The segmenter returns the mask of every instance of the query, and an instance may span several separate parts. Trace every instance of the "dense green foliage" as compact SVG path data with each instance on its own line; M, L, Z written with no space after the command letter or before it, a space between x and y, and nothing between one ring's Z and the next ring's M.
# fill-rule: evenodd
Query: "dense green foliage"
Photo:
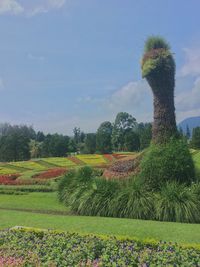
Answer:
M113 128L111 123L108 121L104 122L99 126L99 127L97 131L96 138L97 151L103 154L110 153L112 152L112 145L111 141L112 129Z
M166 144L158 145L152 144L145 154L141 162L141 171L140 176L151 188L155 189L159 189L162 185L168 181L176 181L182 183L190 184L195 180L194 165L191 155L187 146L186 141L182 140L173 139Z
M40 157L62 157L67 155L69 143L69 138L70 137L57 134L47 134L42 144L41 149L41 153Z
M140 149L140 140L139 136L136 132L132 131L130 131L126 133L124 139L124 145L127 151L139 151Z
M156 192L155 189L159 189L158 185L152 189L152 185L146 180L142 180L141 177L134 177L124 181L118 180L106 180L101 177L96 177L92 170L88 167L84 167L77 172L75 171L69 173L60 181L58 193L59 199L61 201L74 213L82 215L96 216L115 217L141 219L152 219L164 221L196 222L200 222L200 213L198 212L200 203L198 194L197 193L198 185L194 191L194 189L174 182L175 180L171 179L172 182L165 185L165 183L168 179L168 177L160 183L161 190Z
M152 124L150 123L139 123L137 126L136 133L138 134L140 141L140 150L142 150L148 147L149 147L152 137Z
M121 112L117 114L117 115L114 123L112 135L112 142L114 150L119 151L125 150L125 134L128 132L133 131L136 126L136 119L131 115L125 112Z
M10 161L15 160L13 161L22 160L27 160L30 158L29 143L33 133L33 129L31 127L23 126L15 126L17 125L12 126L8 124L1 124L0 127L0 161Z
M171 182L173 183L168 183L162 187L160 194L158 195L158 199L156 202L156 215L159 220L167 221L186 222L200 222L200 212L199 208L200 204L199 198L197 194L196 188L192 190L182 184L179 184L175 182Z
M200 127L197 127L193 129L191 143L190 143L192 148L196 149L200 149Z
M96 152L96 134L94 133L88 133L87 135L86 133L85 142L84 149L84 153L93 154Z
M148 38L145 43L144 52L146 53L154 49L162 49L160 48L168 50L170 49L170 45L161 37L159 36L152 36L148 37Z

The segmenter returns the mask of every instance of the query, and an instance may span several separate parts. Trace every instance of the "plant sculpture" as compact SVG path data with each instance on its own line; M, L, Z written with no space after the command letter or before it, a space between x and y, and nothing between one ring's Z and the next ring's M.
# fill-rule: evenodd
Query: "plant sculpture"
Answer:
M195 177L194 170L194 165L187 143L178 136L176 125L174 99L175 77L175 62L169 45L165 40L160 37L154 37L154 36L147 39L142 60L142 75L148 82L152 90L154 98L154 120L152 132L152 144L143 158L140 165L141 172L141 176L149 186L156 190L157 190L165 183L169 181L176 181L180 183L184 183L189 184L194 181Z
M145 46L144 53L142 60L142 76L146 79L150 86L152 90L154 98L154 112L153 135L153 142L159 144L166 143L170 137L175 136L177 131L176 126L174 99L175 75L175 63L169 44L165 40L160 37L154 37L154 36L147 39Z

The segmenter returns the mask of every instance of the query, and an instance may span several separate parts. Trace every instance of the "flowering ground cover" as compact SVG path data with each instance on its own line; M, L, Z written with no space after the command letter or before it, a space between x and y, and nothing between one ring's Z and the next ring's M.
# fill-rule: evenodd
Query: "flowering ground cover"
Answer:
M65 174L68 171L64 168L53 168L55 169L50 169L44 172L37 174L34 176L33 177L33 178L42 179L49 179L58 177Z
M20 167L25 168L29 170L33 170L42 171L48 169L43 166L39 164L35 161L21 161L19 162L12 162L12 166Z
M179 245L172 243L161 242L157 243L152 241L146 242L135 240L126 239L120 240L114 237L100 237L88 235L82 235L73 233L69 233L50 231L45 231L29 229L18 229L14 230L0 231L1 238L0 249L0 259L11 259L22 264L18 266L63 266L89 266L93 267L114 266L139 266L143 267L152 266L193 266L200 267L200 252L199 248L185 248Z
M0 184L5 185L13 185L17 183L16 180L19 175L17 174L10 174L8 175L0 175Z
M61 157L52 157L50 158L44 158L43 161L44 161L51 164L57 165L59 167L73 167L77 165L71 161L67 158Z
M105 160L109 163L109 162L113 162L115 159L112 154L104 154L103 156Z
M4 175L15 174L19 172L14 169L5 167L2 167L1 165L0 170L0 175Z
M95 154L90 155L84 154L86 155L77 155L76 157L82 161L86 164L91 165L96 165L105 164L108 162L104 159L103 155L99 155Z

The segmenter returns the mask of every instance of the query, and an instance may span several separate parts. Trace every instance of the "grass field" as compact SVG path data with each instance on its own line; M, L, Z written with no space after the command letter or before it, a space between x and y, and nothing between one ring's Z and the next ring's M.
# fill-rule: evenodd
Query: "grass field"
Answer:
M109 218L99 217L91 217L69 216L41 214L26 212L5 210L1 210L0 215L0 228L2 229L15 226L22 226L53 229L57 229L71 232L75 232L85 234L112 235L132 238L147 239L163 240L187 244L200 244L200 225L196 224L170 223L166 222L148 221L128 219Z
M52 212L65 212L68 210L65 206L58 202L57 196L56 192L45 193L41 192L32 192L34 193L30 193L22 195L12 195L0 194L0 208L9 209L31 210L35 211Z

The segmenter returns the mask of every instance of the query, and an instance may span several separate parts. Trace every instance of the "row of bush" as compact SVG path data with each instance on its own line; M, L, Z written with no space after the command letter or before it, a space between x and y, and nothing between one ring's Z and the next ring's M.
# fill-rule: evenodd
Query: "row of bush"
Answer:
M39 184L31 185L13 185L15 186L0 185L0 194L14 194L18 195L33 192L52 192L56 191L57 187L57 184L54 182L49 182L43 185L37 185Z
M146 242L130 240L120 240L113 237L97 237L89 235L83 236L82 235L51 231L45 231L29 229L20 229L16 230L8 230L0 232L0 266L57 266L61 267L72 266L104 267L123 266L180 266L184 267L200 265L200 252L199 248L185 248L175 244L163 242Z
M87 166L86 166L76 171L74 170L65 175L61 180L58 187L58 192L59 200L69 207L70 207L71 211L79 215L102 216L142 219L148 219L164 221L188 222L193 223L200 222L200 184L196 183L190 186L178 183L177 181L173 181L164 183L159 190L155 191L145 182L139 176L130 178L125 180L107 180L100 177L101 173L96 173L96 171Z

